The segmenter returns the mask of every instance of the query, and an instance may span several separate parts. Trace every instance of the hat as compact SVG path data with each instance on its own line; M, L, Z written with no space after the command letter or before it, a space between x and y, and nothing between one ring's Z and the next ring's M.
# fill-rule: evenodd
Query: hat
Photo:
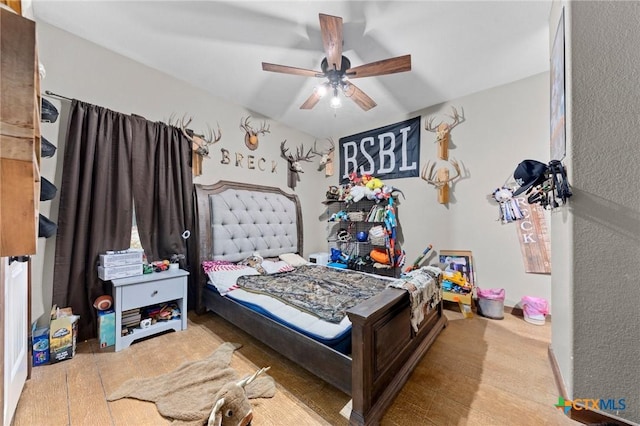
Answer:
M547 165L541 162L534 160L524 160L517 166L513 174L517 184L520 186L512 195L516 196L526 191L531 187L540 184L545 180L545 176L547 169Z
M48 123L55 123L59 115L58 111L53 104L43 97L41 100L41 122Z
M41 176L40 193L40 201L45 201L52 200L56 195L57 191L57 187L45 178Z
M54 235L57 229L57 225L49 219L40 213L39 215L38 237L48 238Z
M41 157L46 158L52 157L55 153L57 148L45 138L41 136Z

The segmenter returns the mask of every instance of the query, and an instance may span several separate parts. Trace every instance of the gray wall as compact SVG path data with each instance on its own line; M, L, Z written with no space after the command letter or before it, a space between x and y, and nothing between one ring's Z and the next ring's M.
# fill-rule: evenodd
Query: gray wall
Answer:
M413 261L429 243L433 245L436 252L443 249L471 250L474 256L478 286L486 288L498 287L506 289L506 306L516 306L524 294L550 299L550 275L525 274L515 224L502 225L498 220L498 205L490 199L494 189L512 181L511 175L517 164L525 158L545 160L548 156L549 77L547 72L526 79L457 99L404 116L389 117L385 122L373 122L366 128L353 128L353 134L420 115L425 119L432 114L447 121L451 105L464 111L467 120L453 130L450 156L460 161L465 171L465 178L454 185L449 205L437 204L437 191L420 178L400 179L387 182L401 189L408 198L399 200L398 214L408 261ZM186 84L44 23L38 23L40 56L48 72L42 88L122 112L140 114L152 120L163 120L173 113L194 115L193 128L205 128L207 123L220 123L223 133L222 141L213 146L213 157L204 161L204 174L195 181L209 183L223 179L272 185L286 189L285 161L279 158L279 141L313 143L313 138L270 120L272 133L265 136L255 154L279 162L277 174L220 164L220 147L248 155L238 125L241 116L249 113L240 106L228 104ZM305 254L326 249L326 224L322 202L327 187L338 182L338 175L326 179L323 173L315 171L317 163L308 165L296 191L302 201L305 229ZM34 273L34 318L50 308L52 263L55 240L42 240ZM60 183L65 123L46 125L42 133L60 146L56 157L43 163L43 174ZM436 160L435 134L422 130L421 164ZM50 205L54 219L57 208L55 199ZM69 102L52 100L63 109ZM335 135L336 140L347 135Z
M428 244L433 244L434 250L471 250L474 258L478 286L482 288L506 288L506 306L516 306L524 295L550 298L550 275L525 273L515 223L501 224L498 220L498 204L490 198L494 190L506 183L514 184L512 174L518 163L528 157L546 162L549 155L549 73L542 73L535 76L424 109L408 116L389 117L387 122L371 123L371 129L417 116L422 115L421 152L421 165L438 160L434 133L423 130L427 117L436 116L435 124L442 120L450 121L451 107L456 107L458 111L464 110L465 120L452 130L449 157L458 160L465 168L465 177L453 185L448 206L437 203L437 190L420 178L389 180L393 186L401 189L408 198L400 199L398 212L408 262L412 262ZM444 165L440 160L436 168Z
M634 271L640 257L640 178L638 138L640 121L640 91L636 74L640 64L640 31L640 2L572 2L564 4L567 36L567 101L568 152L567 163L574 194L566 214L553 216L552 222L554 263L566 265L560 274L553 273L553 349L559 364L570 398L626 399L626 409L622 411L608 410L611 414L640 423L640 370L638 363L640 352L640 312L638 305L640 291ZM554 35L562 3L556 3L550 21L550 35Z
M252 124L259 125L263 118L237 105L230 104L183 82L42 22L37 22L40 61L44 64L47 74L41 84L43 93L47 90L124 113L134 113L155 121L166 121L173 113L178 117L185 115L194 117L190 127L197 131L205 131L208 124L215 129L218 122L223 132L222 140L211 147L211 157L203 161L203 175L193 180L197 183L213 183L219 180L228 180L274 186L292 192L287 186L287 170L285 160L280 157L279 143L286 138L292 150L299 142L309 146L315 141L313 137L269 119L270 133L260 137L259 148L252 152L244 145L244 132L239 129L240 118L252 114ZM305 243L303 253L318 252L326 247L326 240L320 237L324 232L324 223L318 219L324 212L319 196L325 192L317 189L326 187L324 173L317 171L318 158L311 163L304 163L305 172L295 191L302 203ZM38 254L34 258L32 318L36 319L50 310L51 302L55 237L46 240L39 239ZM56 156L42 161L42 175L59 186L62 174L66 125L64 112L69 108L71 102L47 97L61 112L61 118L56 124L42 124L42 135L58 146ZM57 219L58 197L52 201L42 203L42 212L53 219ZM265 171L248 168L247 158L249 154L265 159ZM231 164L221 164L221 147L230 151ZM245 159L236 167L236 153ZM277 163L275 174L271 172L272 160Z

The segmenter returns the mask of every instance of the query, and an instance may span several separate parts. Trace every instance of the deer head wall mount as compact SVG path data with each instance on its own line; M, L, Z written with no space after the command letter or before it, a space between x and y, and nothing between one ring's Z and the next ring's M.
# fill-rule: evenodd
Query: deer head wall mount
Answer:
M453 183L462 177L460 165L456 160L448 161L448 156L450 137L450 133L453 128L465 120L464 112L461 108L462 114L459 114L455 107L452 106L452 115L448 116L454 120L449 123L442 121L436 126L434 126L435 117L428 118L425 123L425 130L436 133L436 141L438 144L438 158L447 162L447 166L440 167L434 171L435 163L427 162L422 171L421 178L438 189L438 202L441 204L448 204L450 188ZM455 171L455 175L450 178L450 166Z
M264 121L259 129L254 129L250 124L251 115L245 119L241 118L240 127L245 133L245 144L250 150L254 150L258 148L259 140L258 135L263 135L270 132L270 125L267 125L266 121Z
M185 118L183 117L178 126L187 139L192 142L194 151L202 157L209 157L209 146L220 141L222 135L220 127L218 124L217 132L212 130L209 125L207 134L198 134L192 131L188 131L187 127L191 123L192 119L191 117L185 124Z
M450 133L453 128L465 120L463 109L461 114L458 113L455 107L451 106L453 114L449 116L454 120L451 123L441 122L436 126L433 125L435 117L428 118L425 123L425 130L436 133L436 141L438 144L438 157L444 160L448 160L448 154L450 138Z
M310 162L312 158L316 155L313 151L313 148L309 149L306 153L303 144L296 148L295 156L289 153L289 148L286 148L286 140L283 140L280 145L281 155L288 163L288 187L295 190L296 183L300 180L299 173L304 173L301 162L303 161Z
M450 187L454 182L462 177L460 165L455 159L449 161L455 172L454 176L450 176L450 170L446 167L442 167L434 171L435 163L427 162L422 171L421 178L435 187L438 191L438 202L441 204L447 204L449 201L449 195Z
M172 115L168 120L169 125L179 128L184 136L192 145L192 172L194 176L199 176L202 172L202 161L203 157L209 157L209 146L219 142L222 136L221 130L219 125L217 125L217 132L212 130L208 124L207 126L208 130L206 134L201 134L195 133L193 130L187 129L192 120L191 117L187 121L185 115L179 122L176 118L175 123Z
M335 143L332 138L327 138L331 146L325 151L317 151L317 142L314 142L314 145L312 151L315 155L320 156L320 161L318 169L319 170L325 169L325 176L332 176L334 171L333 167L334 161Z

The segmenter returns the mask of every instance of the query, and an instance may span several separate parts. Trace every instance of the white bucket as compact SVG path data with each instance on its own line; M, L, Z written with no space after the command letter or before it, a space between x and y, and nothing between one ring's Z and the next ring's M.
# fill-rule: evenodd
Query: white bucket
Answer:
M548 312L548 303L545 298L540 298L529 296L524 296L521 301L522 309L523 307L524 320L528 323L541 326L545 324L546 320L546 315Z
M546 320L546 316L541 314L537 314L527 315L527 313L524 313L524 320L529 323L536 325L545 325Z

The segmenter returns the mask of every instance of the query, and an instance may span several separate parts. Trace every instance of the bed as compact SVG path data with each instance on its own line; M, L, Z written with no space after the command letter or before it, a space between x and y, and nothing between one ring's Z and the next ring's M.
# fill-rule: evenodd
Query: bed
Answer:
M212 311L322 379L351 396L352 406L349 422L353 425L377 425L384 413L407 380L411 372L446 324L441 302L416 326L412 326L411 301L408 291L396 288L388 288L347 310L350 323L350 354L343 353L231 298L224 296L207 284L210 277L199 267L195 306L197 313ZM277 188L224 181L211 185L196 184L194 193L197 216L197 258L202 262L212 260L238 262L258 251L263 257L273 257L285 253L302 253L303 244L301 207L297 195L288 194Z

